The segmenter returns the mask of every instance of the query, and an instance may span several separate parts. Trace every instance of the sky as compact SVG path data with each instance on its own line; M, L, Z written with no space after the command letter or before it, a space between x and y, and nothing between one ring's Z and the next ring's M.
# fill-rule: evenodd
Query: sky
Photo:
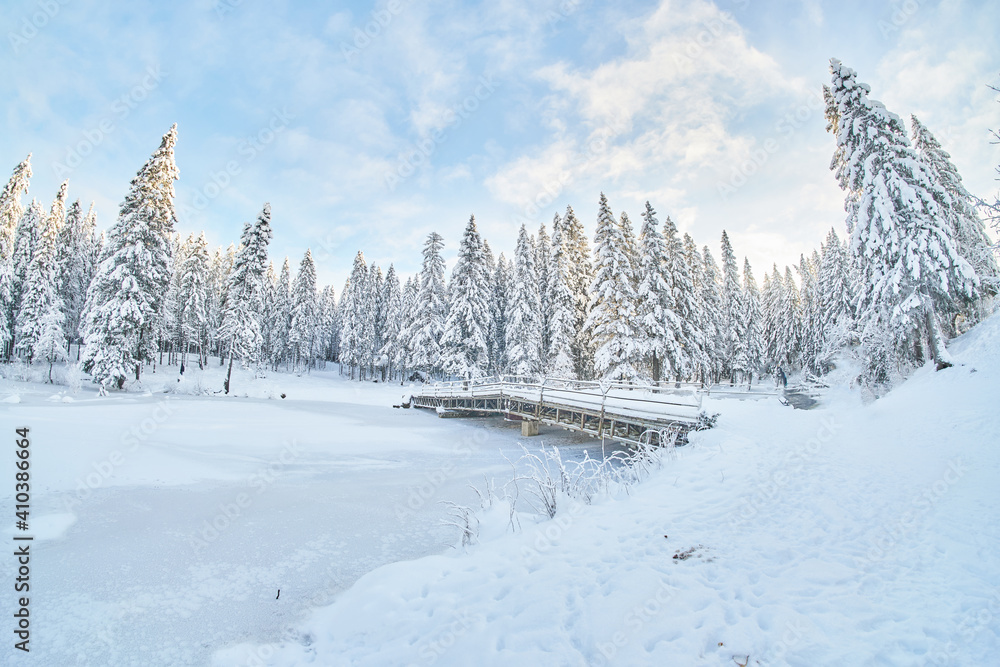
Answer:
M990 143L989 129L1000 129L1000 58L1000 4L992 0L907 0L896 2L793 0L622 0L612 3L572 0L310 2L279 0L199 0L108 2L88 0L2 0L0 179L31 151L34 175L29 194L48 207L62 181L69 178L69 198L94 203L100 229L112 226L130 181L174 122L178 124L176 202L180 234L204 232L213 246L235 243L243 226L270 201L274 234L270 254L278 268L287 255L294 268L311 247L320 283L342 287L357 250L386 270L391 262L403 276L419 271L422 241L431 230L443 235L450 267L470 214L495 253L511 256L521 223L534 233L570 204L592 236L602 191L616 214L626 211L637 227L646 201L719 257L719 235L727 229L739 258L748 257L758 278L776 262L781 269L819 246L831 226L844 236L843 197L828 166L835 146L825 128L820 88L829 81L829 58L838 57L872 87L871 95L907 121L913 113L943 142L973 195L995 196L1000 147Z

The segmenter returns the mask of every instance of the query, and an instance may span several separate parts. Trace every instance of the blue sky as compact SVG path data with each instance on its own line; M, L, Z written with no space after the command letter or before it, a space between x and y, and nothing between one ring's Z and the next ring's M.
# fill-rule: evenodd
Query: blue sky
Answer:
M102 3L85 0L4 0L0 63L4 126L0 139L2 179L28 152L33 152L32 195L48 206L63 178L69 178L70 197L95 202L102 229L112 225L129 182L173 122L179 124L177 205L182 234L205 230L212 245L229 245L267 200L272 204L276 266L288 254L295 266L308 246L317 255L319 279L340 288L358 248L372 261L407 274L418 270L422 240L431 229L443 234L451 261L470 213L495 251L510 255L522 221L536 228L570 203L592 234L600 191L636 222L646 199L718 256L719 235L727 228L739 256L748 256L758 278L775 261L782 267L818 245L831 225L843 231L843 198L828 167L834 144L825 130L819 95L832 55L854 68L879 100L906 119L914 112L948 148L973 194L995 194L1000 148L989 143L988 129L1000 127L1000 105L987 84L1000 85L1000 50L993 34L1000 23L1000 2L983 1L823 2L816 0L692 0L424 2L409 0L317 3L251 0Z

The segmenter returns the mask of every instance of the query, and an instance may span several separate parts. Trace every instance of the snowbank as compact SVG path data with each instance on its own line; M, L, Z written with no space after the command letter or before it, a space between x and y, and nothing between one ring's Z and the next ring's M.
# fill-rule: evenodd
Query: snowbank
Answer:
M692 435L691 446L625 499L566 507L554 518L483 542L469 550L384 566L364 576L330 606L315 611L296 635L279 644L242 644L215 653L215 665L513 665L620 665L995 664L1000 646L1000 496L995 483L1000 470L1000 318L994 316L951 346L959 366L936 373L926 367L883 399L863 407L854 395L835 391L819 410L794 411L771 400L758 402L706 401L705 408L722 412L716 429Z

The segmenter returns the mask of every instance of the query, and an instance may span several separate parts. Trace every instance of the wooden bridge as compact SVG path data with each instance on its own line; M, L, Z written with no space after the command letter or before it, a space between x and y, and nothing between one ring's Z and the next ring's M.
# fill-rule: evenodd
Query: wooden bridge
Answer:
M599 438L607 438L630 443L659 443L666 439L684 441L687 433L697 423L705 390L701 384L683 383L664 383L645 385L591 382L548 378L539 382L505 375L504 377L479 380L436 383L412 395L404 405L437 410L440 416L471 416L497 414L522 421L522 435L538 435L538 424L553 425Z

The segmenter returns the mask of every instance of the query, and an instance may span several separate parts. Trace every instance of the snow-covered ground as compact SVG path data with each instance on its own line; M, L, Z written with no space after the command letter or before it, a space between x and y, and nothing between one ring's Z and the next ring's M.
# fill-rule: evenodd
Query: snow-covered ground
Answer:
M565 507L555 519L523 524L521 533L503 534L504 517L483 517L491 535L469 549L387 565L370 572L301 625L297 635L276 643L251 642L216 652L214 665L945 665L1000 665L1000 414L1000 318L994 317L951 346L959 366L937 373L926 367L884 398L866 406L848 389L832 389L818 410L795 411L775 401L715 401L705 406L722 412L716 429L693 435L691 444L627 497Z
M208 665L214 652L242 642L278 642L313 609L329 603L360 576L384 564L442 552L455 540L455 530L441 524L448 511L439 501L471 502L474 493L465 485L510 469L500 453L518 454L519 427L499 420L438 419L432 412L392 409L407 387L352 383L329 371L300 377L281 373L254 382L242 371L234 375L234 398L200 393L222 387L222 369L214 367L176 382L176 369L147 375L142 382L151 391L98 397L94 386L85 383L75 394L65 387L10 381L0 381L0 413L12 439L15 426L30 426L33 494L29 535L33 533L30 655L3 644L1 664L68 665ZM552 430L543 438L568 444L576 456L600 453L599 443ZM0 529L12 543L14 474L0 488L0 498L10 520ZM5 611L13 602L14 558L8 555L0 572Z

